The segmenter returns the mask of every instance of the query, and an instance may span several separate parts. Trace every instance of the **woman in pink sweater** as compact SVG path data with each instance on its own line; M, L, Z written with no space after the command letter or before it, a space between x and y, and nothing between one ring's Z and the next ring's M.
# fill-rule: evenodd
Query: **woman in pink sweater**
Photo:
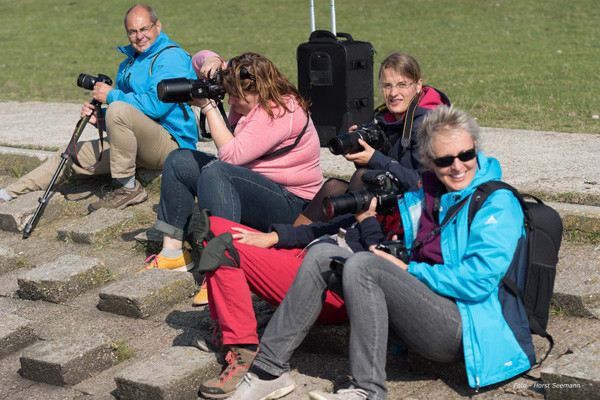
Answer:
M260 54L249 52L236 57L225 63L213 52L203 51L193 56L193 66L199 78L212 78L217 70L221 69L222 84L229 96L228 102L231 107L229 121L234 128L233 133L229 130L212 100L196 99L189 103L200 106L209 126L212 138L218 150L218 157L194 150L179 149L169 154L163 167L160 200L155 228L163 233L163 248L161 253L148 259L146 268L160 268L190 270L193 266L191 256L182 246L190 230L190 222L196 198L200 210L209 209L211 214L264 231L272 223L292 223L322 185L322 171L320 167L320 146L317 132L309 116L307 103L303 100L294 86L282 75L271 61ZM203 298L194 304L204 304Z

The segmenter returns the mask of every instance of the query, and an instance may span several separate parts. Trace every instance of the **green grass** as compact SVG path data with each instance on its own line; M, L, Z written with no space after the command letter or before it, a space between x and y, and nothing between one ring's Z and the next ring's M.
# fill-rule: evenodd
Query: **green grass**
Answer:
M592 133L600 132L600 95L600 31L597 27L600 15L597 2L590 0L503 0L485 1L449 0L393 1L337 0L337 31L351 33L355 39L372 42L376 50L375 71L386 55L395 50L405 51L415 56L422 66L425 82L445 92L455 104L476 116L482 126ZM59 102L80 102L91 99L90 93L75 86L79 73L116 75L117 66L123 58L116 48L127 43L122 21L123 14L132 3L118 0L97 2L46 0L0 1L0 89L0 100ZM250 50L261 52L273 60L293 82L297 82L296 49L309 35L308 0L228 0L205 2L194 0L167 1L157 0L152 3L162 21L165 32L191 54L206 48L217 51L225 58ZM317 29L329 28L329 2L316 0Z

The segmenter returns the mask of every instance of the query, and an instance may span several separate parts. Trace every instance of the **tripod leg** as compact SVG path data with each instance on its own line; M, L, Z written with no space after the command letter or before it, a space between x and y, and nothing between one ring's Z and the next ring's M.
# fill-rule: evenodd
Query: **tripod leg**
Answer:
M23 239L27 239L31 234L31 233L36 226L47 204L48 198L53 187L69 156L67 152L61 153L61 161L50 182L42 197L38 199L39 204L37 208L29 222L25 226L23 232Z

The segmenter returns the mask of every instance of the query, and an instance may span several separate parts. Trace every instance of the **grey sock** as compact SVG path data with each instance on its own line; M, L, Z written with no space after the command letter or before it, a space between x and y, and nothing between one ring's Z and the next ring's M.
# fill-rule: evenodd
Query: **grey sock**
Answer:
M163 257L168 258L176 258L182 255L183 253L183 249L171 249L163 248L160 253Z
M122 178L116 178L116 180L120 183L127 189L134 189L135 185L135 175L131 175L133 176Z
M8 195L4 189L0 189L0 198L4 199L7 202L11 201L13 198L9 195Z

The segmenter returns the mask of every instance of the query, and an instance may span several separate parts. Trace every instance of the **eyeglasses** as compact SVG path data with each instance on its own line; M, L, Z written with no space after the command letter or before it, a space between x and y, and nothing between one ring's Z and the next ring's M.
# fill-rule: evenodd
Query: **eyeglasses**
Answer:
M412 85L418 81L418 79L415 79L415 80L409 83L400 82L393 84L395 83L380 83L380 87L383 91L390 92L391 92L393 88L397 88L398 90L403 91L407 89Z
M144 27L143 27L138 31L139 30L130 29L132 30L127 30L127 33L128 37L132 37L137 36L138 33L140 33L144 36L147 36L151 28L152 29L158 21L155 21L152 25Z
M437 166L442 168L450 166L454 163L454 159L457 158L462 162L466 162L471 160L475 158L477 153L475 148L474 148L460 152L457 156L447 156L436 158L432 158L432 162Z

